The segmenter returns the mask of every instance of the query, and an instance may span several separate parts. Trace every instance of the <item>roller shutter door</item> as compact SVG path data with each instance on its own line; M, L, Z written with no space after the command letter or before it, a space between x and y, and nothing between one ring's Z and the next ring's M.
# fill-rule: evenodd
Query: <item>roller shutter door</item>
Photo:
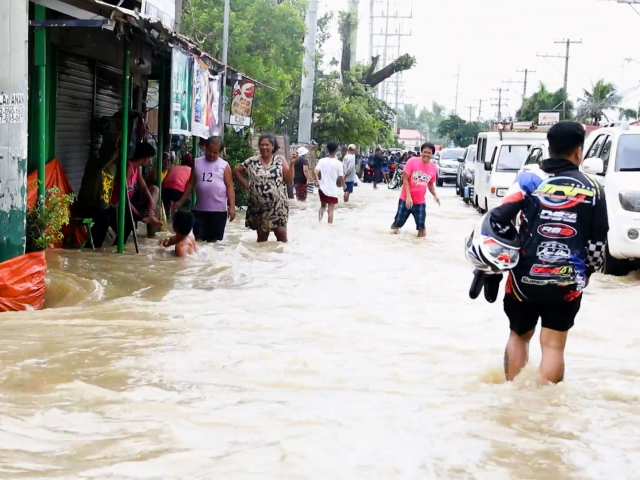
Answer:
M56 141L56 155L62 165L74 191L78 192L80 187L85 165L91 154L91 137L93 110L94 73L92 64L88 59L61 51L59 60L57 102Z

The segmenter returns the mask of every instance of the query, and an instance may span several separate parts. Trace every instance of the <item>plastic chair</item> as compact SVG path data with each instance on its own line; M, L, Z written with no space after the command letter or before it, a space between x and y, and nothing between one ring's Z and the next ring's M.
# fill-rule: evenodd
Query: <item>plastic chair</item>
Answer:
M92 218L74 218L70 221L72 228L71 234L67 242L67 246L69 249L69 244L75 237L77 227L84 228L86 233L85 240L77 247L81 249L85 247L88 240L91 246L92 250L95 250L94 244L92 236L91 230L95 223Z

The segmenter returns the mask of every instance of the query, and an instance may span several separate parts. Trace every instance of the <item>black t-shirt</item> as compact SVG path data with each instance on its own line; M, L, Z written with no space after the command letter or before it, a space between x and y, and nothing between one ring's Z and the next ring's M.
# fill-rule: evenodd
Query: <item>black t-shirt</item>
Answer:
M379 156L380 155L375 155L371 158L370 163L371 167L375 169L381 169L384 161L383 157Z
M307 180L304 174L304 167L309 165L308 161L305 157L301 157L295 164L294 169L294 184L307 184Z

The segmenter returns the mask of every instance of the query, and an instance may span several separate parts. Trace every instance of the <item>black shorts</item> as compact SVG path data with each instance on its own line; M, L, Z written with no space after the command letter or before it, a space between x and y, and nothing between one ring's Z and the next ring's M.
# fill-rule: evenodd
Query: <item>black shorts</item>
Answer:
M539 318L543 328L561 332L565 332L571 329L574 325L574 321L580 309L581 301L581 296L570 302L557 303L553 304L523 301L519 301L509 294L506 294L504 300L504 310L510 322L510 329L520 336L525 334L535 328Z
M194 220L195 221L193 230L196 240L210 242L223 241L227 218L227 212L210 212L193 210Z

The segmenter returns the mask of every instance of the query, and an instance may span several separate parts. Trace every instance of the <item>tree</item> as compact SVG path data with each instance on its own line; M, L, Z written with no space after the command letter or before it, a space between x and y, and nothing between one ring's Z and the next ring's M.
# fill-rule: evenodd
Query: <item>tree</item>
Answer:
M639 110L632 109L626 108L620 108L619 111L619 120L635 120L637 121L639 117Z
M577 113L580 120L595 125L599 125L603 117L608 121L609 119L605 112L614 109L620 103L621 99L615 87L612 83L599 79L594 86L592 82L592 91L584 90L584 98L580 99Z
M438 132L438 128L440 124L445 118L444 114L445 108L433 101L431 109L427 108L422 108L418 114L417 109L417 105L409 104L405 104L404 107L397 112L398 118L398 127L404 129L419 130L425 138L429 138L432 141L437 143L440 139Z
M516 114L516 118L521 121L530 121L537 122L539 117L539 112L554 111L562 111L563 103L566 102L567 119L573 118L572 111L574 107L573 103L568 99L564 87L554 92L550 92L544 83L540 81L539 90L529 97L525 99L521 107Z
M416 63L416 59L408 54L404 54L393 61L378 71L376 71L377 65L380 59L379 55L372 57L371 62L365 74L360 77L359 81L372 88L375 87L395 74L399 72L411 69ZM351 53L352 31L356 24L357 19L352 18L351 13L347 13L341 12L340 17L339 28L342 44L342 53L341 70L344 78L346 73L351 71L354 66L351 63Z
M306 0L285 0L277 3L270 0L231 0L230 37L228 59L230 65L248 75L273 87L275 90L262 87L257 88L254 101L253 120L257 130L272 128L283 111L287 100L291 101L296 89L299 93L304 48ZM185 3L182 18L182 31L196 40L201 49L210 53L218 58L222 57L223 12L224 0L190 0Z
M316 83L316 88L314 93L315 117L313 136L316 142L323 145L332 140L344 143L353 143L361 145L370 145L378 143L390 146L395 143L395 133L391 127L394 113L384 102L378 99L371 93L369 88L360 82L357 77L346 82L342 81L338 73L322 74ZM355 75L361 75L362 71L356 71Z
M487 125L481 122L467 122L457 115L453 114L440 123L438 131L442 138L448 138L458 147L466 147L474 143L479 133L487 129Z

